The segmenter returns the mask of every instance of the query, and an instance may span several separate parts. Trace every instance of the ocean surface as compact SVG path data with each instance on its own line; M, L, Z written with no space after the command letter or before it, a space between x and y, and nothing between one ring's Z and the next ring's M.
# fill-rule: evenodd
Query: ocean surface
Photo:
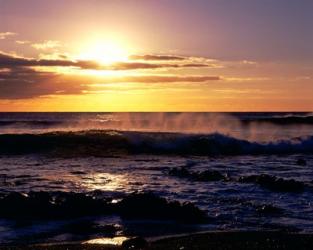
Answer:
M313 113L0 113L0 244L39 243L45 242L82 241L104 237L140 235L146 237L152 237L202 231L247 231L270 230L313 233Z

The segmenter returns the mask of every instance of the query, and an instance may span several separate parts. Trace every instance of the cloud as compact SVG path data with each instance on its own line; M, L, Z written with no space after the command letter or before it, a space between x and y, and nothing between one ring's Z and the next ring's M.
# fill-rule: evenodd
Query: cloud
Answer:
M244 60L240 62L241 64L248 65L257 65L258 63L254 61Z
M41 53L38 55L38 59L53 60L60 60L58 59L65 60L70 60L70 57L65 53L54 52L52 53Z
M194 68L207 67L211 67L211 65L209 64L204 63L202 64L175 64L169 63L165 64L159 63L150 63L130 62L119 62L106 67L102 67L102 69L117 70L126 70L145 69L149 69L168 68Z
M218 81L222 79L220 76L195 75L188 75L184 76L174 75L139 75L141 76L133 75L129 75L127 76L123 76L107 77L103 79L101 79L101 84L97 83L96 85L101 85L109 83L163 83L196 83L212 81Z
M56 48L61 46L60 42L58 41L50 40L46 40L48 41L45 41L41 43L35 43L31 45L34 48L38 50L44 50Z
M67 74L56 73L53 67L68 67L80 69L105 70L125 70L144 69L173 68L208 67L211 65L204 64L182 63L159 63L133 62L135 61L117 63L110 65L101 65L94 61L70 60L65 56L54 59L35 59L22 57L0 52L0 99L22 99L33 98L42 96L59 95L85 94L94 91L95 86L105 88L110 86L105 84L130 83L134 83L139 84L138 89L149 86L146 84L187 83L206 83L210 81L217 81L222 79L218 76L200 75L131 75L127 73L127 75L119 76L76 75L75 73Z
M38 97L47 95L62 94L77 94L81 93L81 84L73 82L74 83L69 84L66 79L59 74L50 72L39 72L32 69L26 68L14 68L1 72L0 70L0 99L24 99Z
M175 55L160 55L149 54L145 55L132 55L127 58L132 61L133 59L134 63L147 62L151 61L160 65L160 63L165 63L164 66L169 65L174 68L177 67L189 67L198 68L202 67L219 68L223 68L223 66L220 61L215 60L202 57L194 57L188 56L190 57ZM172 63L176 63L176 65L174 64L170 64Z
M153 61L170 61L184 60L188 59L187 57L171 55L156 55L148 54L146 55L133 55L129 56L129 59L132 60L136 60Z
M224 77L223 80L228 81L244 82L249 81L267 81L272 79L268 77Z
M0 68L9 68L24 67L45 66L79 66L76 62L68 60L50 60L42 59L44 60L31 59L22 57L18 57L8 54L1 52L0 53Z
M125 83L126 82L132 82L151 83L158 83L179 82L199 82L216 81L222 79L218 76L194 76L190 75L184 76L178 76L174 75L170 76L154 75L147 75L145 76L128 76L123 78L117 79L119 78L115 78L114 81L118 82L122 82L124 78Z
M116 85L114 84L128 83L145 84L143 85L139 85L135 88L140 89L147 88L148 84L166 84L163 86L168 87L167 83L182 83L186 84L191 83L207 83L210 81L219 81L221 78L217 76L154 76L156 75L138 76L112 77L102 77L102 78L82 76L83 77L66 76L58 73L48 72L42 72L27 68L15 68L8 70L0 70L0 99L28 99L42 96L57 95L71 95L76 94L91 93L90 91L108 90Z
M128 83L145 84L140 86L136 87L139 89L147 86L146 84L163 84L174 83L206 83L210 81L217 81L221 79L219 76L192 75L183 76L169 75L165 76L161 75L144 75L140 76L136 75L122 76L100 76L86 76L64 75L59 73L40 71L25 67L15 67L11 68L0 68L0 99L24 99L50 95L69 95L78 94L89 93L95 89L107 89L111 88L106 84L124 84Z
M3 40L10 36L14 36L18 34L17 33L11 32L0 32L0 40Z
M83 69L106 70L130 70L147 69L170 68L189 68L210 67L214 66L209 64L204 63L190 64L168 64L156 63L134 62L120 62L109 65L102 65L97 62L93 61L88 61L80 60L76 61L64 59L33 59L21 57L12 56L12 55L0 52L0 67L6 68L15 67L33 67L37 66L52 67L77 67Z
M32 42L25 40L19 40L15 41L16 43L22 45L26 44L30 44Z

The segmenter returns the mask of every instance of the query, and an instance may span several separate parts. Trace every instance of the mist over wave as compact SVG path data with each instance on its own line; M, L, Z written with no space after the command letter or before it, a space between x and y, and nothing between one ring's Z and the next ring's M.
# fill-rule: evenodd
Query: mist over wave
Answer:
M0 134L35 134L59 131L76 131L99 130L137 131L150 132L164 132L208 134L217 133L236 138L251 141L266 142L291 139L297 137L312 136L313 126L313 113L1 113L0 118Z

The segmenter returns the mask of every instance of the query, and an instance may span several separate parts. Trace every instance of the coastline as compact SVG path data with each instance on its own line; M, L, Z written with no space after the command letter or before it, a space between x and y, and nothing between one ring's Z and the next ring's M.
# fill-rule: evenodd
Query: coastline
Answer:
M29 250L70 250L74 249L81 250L107 250L130 249L173 250L171 249L192 250L212 249L216 250L239 249L247 250L268 249L280 249L301 250L312 249L313 245L313 234L302 233L296 233L265 231L260 231L258 232L210 232L176 236L166 237L162 239L152 240L148 241L148 245L145 247L139 247L127 248L120 246L112 245L92 244L70 243L53 244L9 246L0 246L0 250L20 250L24 249Z

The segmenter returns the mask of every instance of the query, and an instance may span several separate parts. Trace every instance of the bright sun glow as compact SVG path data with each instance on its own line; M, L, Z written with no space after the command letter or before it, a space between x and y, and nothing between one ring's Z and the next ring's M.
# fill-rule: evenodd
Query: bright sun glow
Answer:
M127 48L117 41L111 40L106 40L104 41L99 41L89 44L83 49L81 54L79 55L79 59L96 61L102 64L111 64L115 62L126 61L128 57Z

